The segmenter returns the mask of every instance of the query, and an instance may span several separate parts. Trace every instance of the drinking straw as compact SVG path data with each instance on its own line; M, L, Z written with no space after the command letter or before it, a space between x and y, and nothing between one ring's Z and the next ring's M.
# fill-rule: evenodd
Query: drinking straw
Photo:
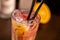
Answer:
M35 13L33 17L32 18L33 21L36 16L37 16L38 12L40 9L43 3L43 0L41 0L40 4Z
M43 0L41 0L40 4L36 11L34 15L31 19L31 20L35 20L34 19L37 15L39 10L41 7L43 3ZM27 20L29 20L30 16L34 6L35 2L35 0L33 0L31 9L28 16Z
M32 5L28 16L27 20L29 20L30 16L34 6L35 2L35 0L33 0L32 3Z

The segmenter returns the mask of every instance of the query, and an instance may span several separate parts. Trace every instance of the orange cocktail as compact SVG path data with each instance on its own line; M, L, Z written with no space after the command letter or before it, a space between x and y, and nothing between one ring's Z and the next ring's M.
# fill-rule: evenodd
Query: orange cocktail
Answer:
M34 20L27 20L28 12L27 10L15 10L12 14L11 21L12 19L12 40L35 40L36 35L39 25L39 16L37 15ZM34 15L34 12L32 12L32 14L30 18Z

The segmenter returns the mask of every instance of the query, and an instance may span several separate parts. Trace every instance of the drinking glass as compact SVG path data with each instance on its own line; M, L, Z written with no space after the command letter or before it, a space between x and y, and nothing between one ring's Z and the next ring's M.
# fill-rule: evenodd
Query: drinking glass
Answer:
M14 10L14 12L13 12L11 17L12 29L11 27L12 31L11 30L12 34L12 40L35 40L36 35L38 30L39 24L39 19L40 21L38 13L34 20L27 20L27 19L29 12L28 10L24 9L21 10ZM33 11L30 17L31 19L32 17L34 14L34 13Z

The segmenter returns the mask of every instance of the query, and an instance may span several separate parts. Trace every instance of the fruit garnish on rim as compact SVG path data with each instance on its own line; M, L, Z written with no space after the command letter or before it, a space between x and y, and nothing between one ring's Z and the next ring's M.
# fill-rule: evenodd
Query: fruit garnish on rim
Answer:
M44 24L48 23L51 17L51 12L48 6L46 5L48 4L43 3L39 11L38 12L39 15L41 19L40 18L40 23ZM36 11L38 7L40 4L41 3L37 2L36 3L34 7L33 11Z

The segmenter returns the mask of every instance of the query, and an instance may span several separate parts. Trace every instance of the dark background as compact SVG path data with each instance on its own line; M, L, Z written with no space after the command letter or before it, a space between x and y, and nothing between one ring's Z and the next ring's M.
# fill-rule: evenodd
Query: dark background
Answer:
M48 5L51 10L52 13L60 16L60 0L44 0L44 2ZM39 2L42 0L37 0Z
M44 0L44 4L45 2L49 7L53 15L54 14L59 15L60 17L60 0ZM20 2L19 1L19 0L16 0L17 4ZM37 0L37 2L40 2L42 0ZM17 6L19 5L17 5L15 5ZM17 7L15 7L17 8L19 7Z
M60 7L60 0L44 0L44 1L49 7L51 11L52 16L51 14L51 21L50 19L49 23L42 25L44 24L40 24L39 31L38 29L36 40L60 40L60 9L59 11ZM11 19L1 19L0 17L0 40L11 40ZM39 2L41 0L36 0ZM18 0L16 1L18 4ZM17 4L17 6L18 6L18 5Z

